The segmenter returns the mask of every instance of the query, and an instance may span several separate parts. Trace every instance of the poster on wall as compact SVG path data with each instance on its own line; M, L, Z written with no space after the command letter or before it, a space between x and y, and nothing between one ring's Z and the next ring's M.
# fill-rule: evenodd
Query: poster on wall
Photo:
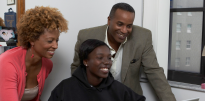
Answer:
M7 5L14 5L15 4L15 0L7 0Z

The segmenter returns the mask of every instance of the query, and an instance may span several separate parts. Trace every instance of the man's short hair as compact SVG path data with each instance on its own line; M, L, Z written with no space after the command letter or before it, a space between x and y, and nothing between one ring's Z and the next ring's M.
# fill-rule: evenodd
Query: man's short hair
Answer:
M110 18L114 17L116 10L119 9L124 10L130 12L135 13L135 9L134 11L133 7L126 3L118 3L114 5L111 10L109 16Z

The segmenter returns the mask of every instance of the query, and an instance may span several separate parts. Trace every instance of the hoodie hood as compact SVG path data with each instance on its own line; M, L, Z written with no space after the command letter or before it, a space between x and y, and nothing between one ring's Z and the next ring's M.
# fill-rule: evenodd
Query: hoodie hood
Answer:
M88 88L92 88L92 85L90 85L87 79L86 73L86 69L83 67L79 66L72 75L72 76L76 78L81 82L82 82L85 87ZM98 87L95 88L100 89L101 89L105 88L109 86L113 83L114 79L111 73L109 71L109 74L107 78L103 79L101 83L100 83Z

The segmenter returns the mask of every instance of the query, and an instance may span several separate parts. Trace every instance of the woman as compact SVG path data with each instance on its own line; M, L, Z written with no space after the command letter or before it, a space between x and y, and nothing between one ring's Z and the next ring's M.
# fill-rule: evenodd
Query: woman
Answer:
M82 44L79 49L80 66L77 69L70 78L64 80L53 90L51 95L49 99L49 101L145 101L145 97L139 95L135 93L129 88L119 82L115 80L109 71L112 65L110 49L108 47L104 42L94 39L89 39L82 43Z
M0 26L5 27L4 21L0 16Z
M0 101L39 101L42 92L44 87L45 80L52 69L53 65L52 61L49 59L53 57L55 51L58 47L58 43L60 32L67 32L68 28L67 27L67 22L66 20L57 8L45 7L35 7L35 8L27 10L20 20L17 25L17 30L19 41L21 46L8 50L2 54L0 56Z

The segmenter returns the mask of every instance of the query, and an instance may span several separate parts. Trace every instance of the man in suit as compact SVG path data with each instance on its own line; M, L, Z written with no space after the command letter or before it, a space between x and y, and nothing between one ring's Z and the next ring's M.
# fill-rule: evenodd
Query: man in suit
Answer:
M75 69L79 66L80 62L78 55L79 47L81 43L88 39L97 39L103 41L110 47L112 56L113 63L110 71L115 79L121 82L132 89L137 93L142 95L142 89L140 85L140 67L143 67L146 75L151 84L155 91L160 101L176 101L176 100L166 79L164 73L163 68L159 67L155 53L153 49L151 32L147 29L138 26L132 25L135 17L135 12L133 8L129 4L123 3L116 3L112 8L109 16L107 25L100 26L92 28L84 29L79 31L78 38L75 47L75 54L71 68L72 74Z

